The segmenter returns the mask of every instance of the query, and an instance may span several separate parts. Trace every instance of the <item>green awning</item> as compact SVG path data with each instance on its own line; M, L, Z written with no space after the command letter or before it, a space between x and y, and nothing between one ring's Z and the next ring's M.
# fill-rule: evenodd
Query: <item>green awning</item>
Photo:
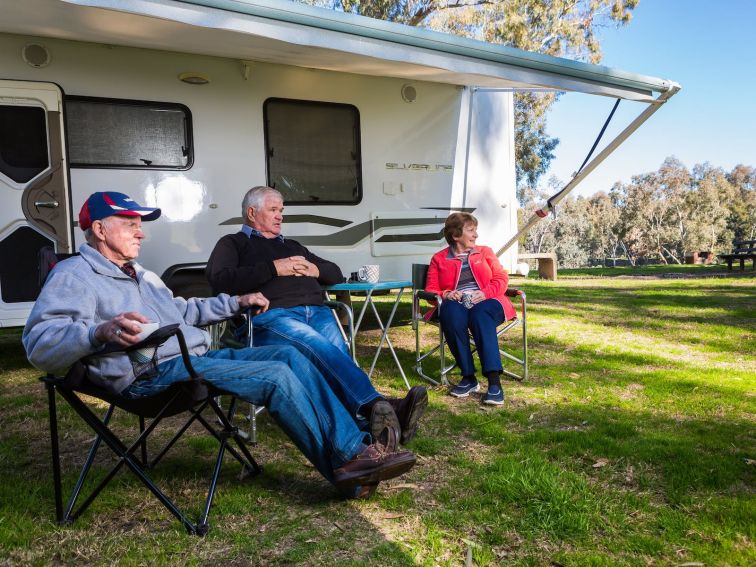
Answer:
M151 19L153 29L165 28L163 35L146 38L137 30L119 29L113 43L207 54L253 61L260 61L352 73L482 87L524 89L547 89L582 92L650 102L659 94L678 87L674 82L615 69L553 57L423 29L281 0L193 0L189 1L141 0L137 2L121 0L61 0L67 4L129 14L131 19Z

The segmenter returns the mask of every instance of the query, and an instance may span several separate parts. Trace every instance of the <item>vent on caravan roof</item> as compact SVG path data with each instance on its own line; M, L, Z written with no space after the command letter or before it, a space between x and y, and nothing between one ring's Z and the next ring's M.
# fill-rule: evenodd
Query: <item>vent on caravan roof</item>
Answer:
M407 84L402 86L401 95L403 100L408 103L412 103L416 101L417 97L417 91L415 87L411 85Z
M23 47L22 52L23 60L29 65L35 68L41 68L47 66L51 60L50 54L46 47L40 44L32 43Z
M184 72L179 74L178 78L183 82L194 85L201 85L208 84L210 81L208 76L201 73L195 72Z

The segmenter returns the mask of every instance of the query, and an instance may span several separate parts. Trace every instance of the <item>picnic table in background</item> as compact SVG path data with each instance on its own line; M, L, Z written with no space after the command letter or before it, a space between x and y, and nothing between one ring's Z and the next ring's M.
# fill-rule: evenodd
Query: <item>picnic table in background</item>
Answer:
M745 260L750 259L752 263L752 269L756 269L756 240L742 240L733 242L733 249L731 253L727 254L720 254L719 257L727 262L728 266L728 270L732 270L732 265L734 260L739 260L741 270L745 270Z

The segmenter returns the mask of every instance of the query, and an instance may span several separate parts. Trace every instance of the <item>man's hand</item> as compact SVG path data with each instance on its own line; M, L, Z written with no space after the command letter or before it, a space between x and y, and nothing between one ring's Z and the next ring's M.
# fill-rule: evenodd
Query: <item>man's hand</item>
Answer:
M298 276L305 275L299 272L308 270L307 265L310 263L302 256L293 256L291 257L274 260L274 265L278 276Z
M260 312L264 312L268 310L269 306L269 301L262 293L257 292L253 293L242 295L237 298L240 309L245 309L249 307L256 306L260 306Z
M300 276L307 276L317 278L319 277L319 268L314 264L304 259L303 262L295 267L295 275ZM304 264L305 268L300 267Z
M140 341L137 336L142 330L140 323L148 323L151 321L142 314L135 312L127 312L120 314L105 322L97 326L95 333L95 338L101 343L109 343L124 346L129 346Z

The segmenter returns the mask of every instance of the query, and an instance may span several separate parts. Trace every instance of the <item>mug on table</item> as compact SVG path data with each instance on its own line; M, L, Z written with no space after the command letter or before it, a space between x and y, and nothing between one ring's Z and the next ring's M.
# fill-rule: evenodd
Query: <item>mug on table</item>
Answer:
M379 280L379 265L364 265L360 267L357 273L358 279L360 282L371 283L377 283Z

